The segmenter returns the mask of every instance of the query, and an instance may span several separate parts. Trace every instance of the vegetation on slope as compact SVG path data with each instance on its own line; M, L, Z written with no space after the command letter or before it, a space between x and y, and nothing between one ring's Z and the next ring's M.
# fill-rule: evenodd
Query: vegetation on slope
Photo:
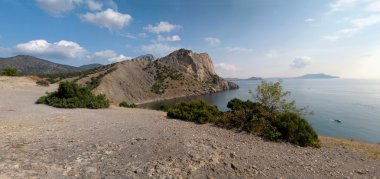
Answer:
M168 117L176 118L188 121L191 121L203 124L211 122L220 127L231 129L235 129L239 131L243 131L258 135L268 140L275 141L283 140L299 146L306 146L319 147L320 143L317 135L308 122L301 116L306 109L300 109L296 107L294 101L287 101L285 98L291 93L283 90L280 82L270 83L263 81L262 80L262 84L257 87L255 94L251 92L255 100L255 103L249 100L245 101L238 99L234 99L229 102L227 106L230 110L230 111L222 113L217 108L202 101L196 100L188 102L181 102L168 110Z
M133 103L129 104L128 102L124 101L120 103L119 106L119 107L132 108L136 108L137 106L137 105Z
M19 76L20 74L20 73L16 68L10 67L5 67L7 68L3 68L1 74L1 75L8 76Z
M89 75L93 74L107 70L105 73L107 74L111 72L116 69L113 68L115 64L111 64L102 66L96 68L78 72L66 73L51 74L47 74L37 75L41 78L45 79L51 83L55 83L65 79L71 78L75 78L73 82L77 82L79 80L89 76ZM103 74L102 78L104 76Z
M42 79L38 79L36 82L37 85L42 86L48 86L51 84L46 80Z
M157 61L153 61L155 62L150 63L145 67L142 69L147 72L154 75L155 82L152 86L151 88L151 92L158 94L162 94L166 92L165 91L169 86L164 83L170 80L179 80L183 79L183 74L177 70L161 63Z
M181 102L177 104L172 108L169 109L167 113L168 117L176 118L203 124L207 123L212 122L220 117L222 113L220 112L216 106L213 106L208 104L201 100L193 100L189 102Z
M109 100L103 95L93 95L90 89L86 87L82 87L74 82L66 81L65 82L61 82L59 86L58 91L49 93L45 96L40 97L36 102L38 104L46 104L54 107L61 108L88 108L93 109L104 108L108 108L110 104Z

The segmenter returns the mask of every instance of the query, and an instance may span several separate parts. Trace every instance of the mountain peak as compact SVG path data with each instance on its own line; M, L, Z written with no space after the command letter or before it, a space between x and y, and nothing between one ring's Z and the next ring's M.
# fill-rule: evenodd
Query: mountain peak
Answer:
M201 81L205 81L209 80L211 76L217 75L216 73L211 59L207 53L200 53L200 54L192 52L191 50L183 49L179 49L169 54L168 56L157 59L161 62L172 67L189 74L191 74L197 77L197 79Z
M151 54L147 54L143 55L136 57L130 60L133 61L141 61L139 60L145 61L149 61L147 62L152 61L156 60L155 59L155 57Z

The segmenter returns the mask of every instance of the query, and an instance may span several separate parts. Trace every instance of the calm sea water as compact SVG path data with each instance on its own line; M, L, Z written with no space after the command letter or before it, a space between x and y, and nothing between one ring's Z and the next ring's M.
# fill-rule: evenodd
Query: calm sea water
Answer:
M291 99L295 100L299 107L308 106L310 110L314 112L314 115L305 116L307 119L320 135L341 137L376 143L380 142L380 80L363 80L341 79L310 79L306 80L298 79L287 79L282 81L284 89L291 92ZM228 101L234 98L247 99L252 99L251 95L247 92L251 89L255 90L260 81L255 81L245 80L243 81L235 81L240 87L239 89L226 91L204 96L194 97L190 97L193 98L202 99L217 106L220 110L224 111L228 110L226 107ZM184 98L165 101L160 103L171 104L184 100L188 100L189 98ZM157 106L159 103L153 103L149 107ZM334 120L341 120L341 123L334 122Z

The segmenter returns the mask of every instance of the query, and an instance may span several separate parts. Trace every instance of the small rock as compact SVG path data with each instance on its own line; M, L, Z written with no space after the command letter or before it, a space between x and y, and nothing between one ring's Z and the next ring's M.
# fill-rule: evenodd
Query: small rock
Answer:
M230 157L233 158L237 157L236 156L236 154L234 153L230 153Z
M232 169L237 170L238 169L237 166L232 163L230 165Z
M142 173L144 171L140 168L139 168L135 170L134 173L139 174L137 173Z
M365 173L364 172L360 170L358 170L355 172L361 175Z

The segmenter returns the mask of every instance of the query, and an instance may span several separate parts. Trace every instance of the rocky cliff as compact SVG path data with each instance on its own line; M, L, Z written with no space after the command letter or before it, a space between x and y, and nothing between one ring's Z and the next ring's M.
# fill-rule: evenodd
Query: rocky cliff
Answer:
M143 103L173 98L195 95L201 95L213 93L224 90L239 88L236 84L227 81L217 75L214 69L212 61L208 54L204 53L198 54L186 49L181 49L171 53L165 57L157 59L150 55L141 56L132 60L128 60L111 65L101 70L89 75L79 77L75 80L80 83L85 84L91 83L91 78L97 78L99 83L93 91L99 94L104 94L116 104L122 101L137 103Z

